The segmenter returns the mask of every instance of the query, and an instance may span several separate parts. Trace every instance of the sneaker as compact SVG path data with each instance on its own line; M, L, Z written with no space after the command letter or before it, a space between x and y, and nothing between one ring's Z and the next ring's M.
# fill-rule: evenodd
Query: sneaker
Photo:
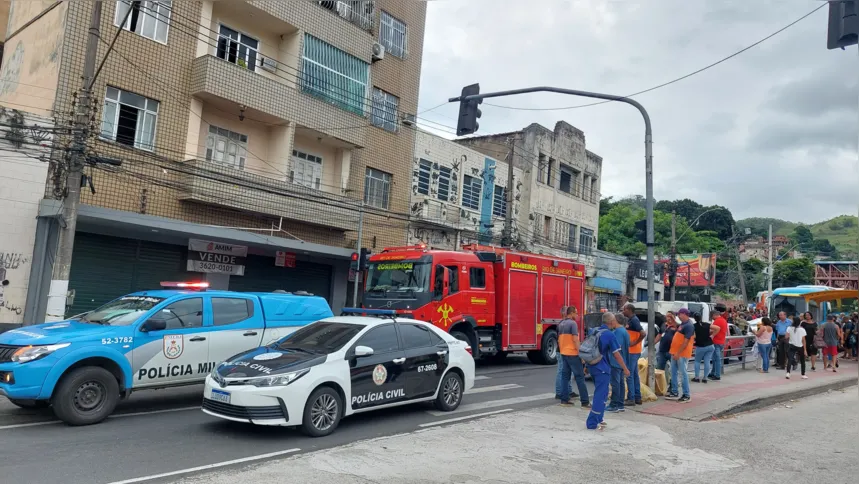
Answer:
M687 395L684 395L678 399L678 403L684 404L685 403L689 403L687 402L691 401L691 397Z
M786 373L785 377L786 379L790 379L790 373Z
M702 381L699 378L695 377L690 380L692 382L699 383Z
M634 400L628 399L624 401L624 405L627 406L634 407L636 404Z
M670 392L664 397L667 399L676 399L680 397L680 396L678 393L674 392Z
M804 379L808 379L808 376L804 375L802 375L801 378Z
M719 381L722 379L719 377L713 376L708 379L715 381Z
M585 403L581 403L581 408L586 409L587 409L591 408L591 404L588 402L583 402Z
M567 407L573 407L574 405L572 402L568 401L565 402L563 401L559 403L560 406Z
M571 392L571 398L578 398L579 396L579 394L575 392Z
M709 382L708 381L707 379L703 379L705 380L701 380L703 381L701 382L705 384Z
M643 405L643 403L642 399L635 399L635 404L638 405Z
M621 407L613 407L609 406L611 407L606 408L605 412L614 413L620 413L625 412L625 409Z

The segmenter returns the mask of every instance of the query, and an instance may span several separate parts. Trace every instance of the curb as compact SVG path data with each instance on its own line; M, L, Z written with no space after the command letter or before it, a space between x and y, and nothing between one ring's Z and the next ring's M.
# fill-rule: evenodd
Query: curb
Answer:
M738 404L730 408L695 419L700 422L723 418L751 411L770 406L790 400L803 398L830 391L839 390L857 385L857 380L852 378L800 390L766 397L756 398L743 403Z

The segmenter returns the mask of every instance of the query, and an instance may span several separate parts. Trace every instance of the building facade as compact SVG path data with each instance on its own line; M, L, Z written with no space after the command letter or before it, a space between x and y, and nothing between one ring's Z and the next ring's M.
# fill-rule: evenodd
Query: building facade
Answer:
M407 231L415 130L410 128L417 105L426 3L391 0L359 1L163 1L141 1L139 11L125 1L103 1L101 37L109 40L123 26L115 46L93 86L95 133L88 148L93 155L120 161L120 166L93 164L84 170L94 183L94 190L84 190L68 290L75 296L67 312L81 312L122 293L155 287L161 280L207 279L213 287L235 290L304 290L326 297L336 311L347 302L350 254L356 250L359 221L363 220L363 246L373 248L404 244ZM43 113L62 117L72 111L83 68L92 2L12 1L0 83L0 105L26 104ZM40 209L38 240L48 241L46 247L35 247L34 260L54 253L57 220L63 177L50 177ZM206 247L230 246L242 263L229 268L212 268ZM49 270L29 292L35 322L44 312ZM97 60L103 59L107 51L108 40L99 44ZM52 171L62 170L62 160L51 164Z

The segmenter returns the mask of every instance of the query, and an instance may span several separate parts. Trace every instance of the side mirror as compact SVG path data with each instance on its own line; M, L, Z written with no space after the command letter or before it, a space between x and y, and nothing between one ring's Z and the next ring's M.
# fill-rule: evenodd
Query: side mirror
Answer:
M355 349L354 353L355 357L364 357L371 356L374 354L374 350L372 348L365 346L357 346Z
M153 317L146 321L140 328L141 332L147 332L165 330L167 327L167 321L156 317Z

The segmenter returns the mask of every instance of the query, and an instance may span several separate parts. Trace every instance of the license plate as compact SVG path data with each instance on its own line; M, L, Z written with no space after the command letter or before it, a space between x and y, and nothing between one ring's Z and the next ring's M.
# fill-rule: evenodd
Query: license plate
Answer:
M211 391L211 399L215 401L226 403L230 403L231 396L229 392L213 389Z

